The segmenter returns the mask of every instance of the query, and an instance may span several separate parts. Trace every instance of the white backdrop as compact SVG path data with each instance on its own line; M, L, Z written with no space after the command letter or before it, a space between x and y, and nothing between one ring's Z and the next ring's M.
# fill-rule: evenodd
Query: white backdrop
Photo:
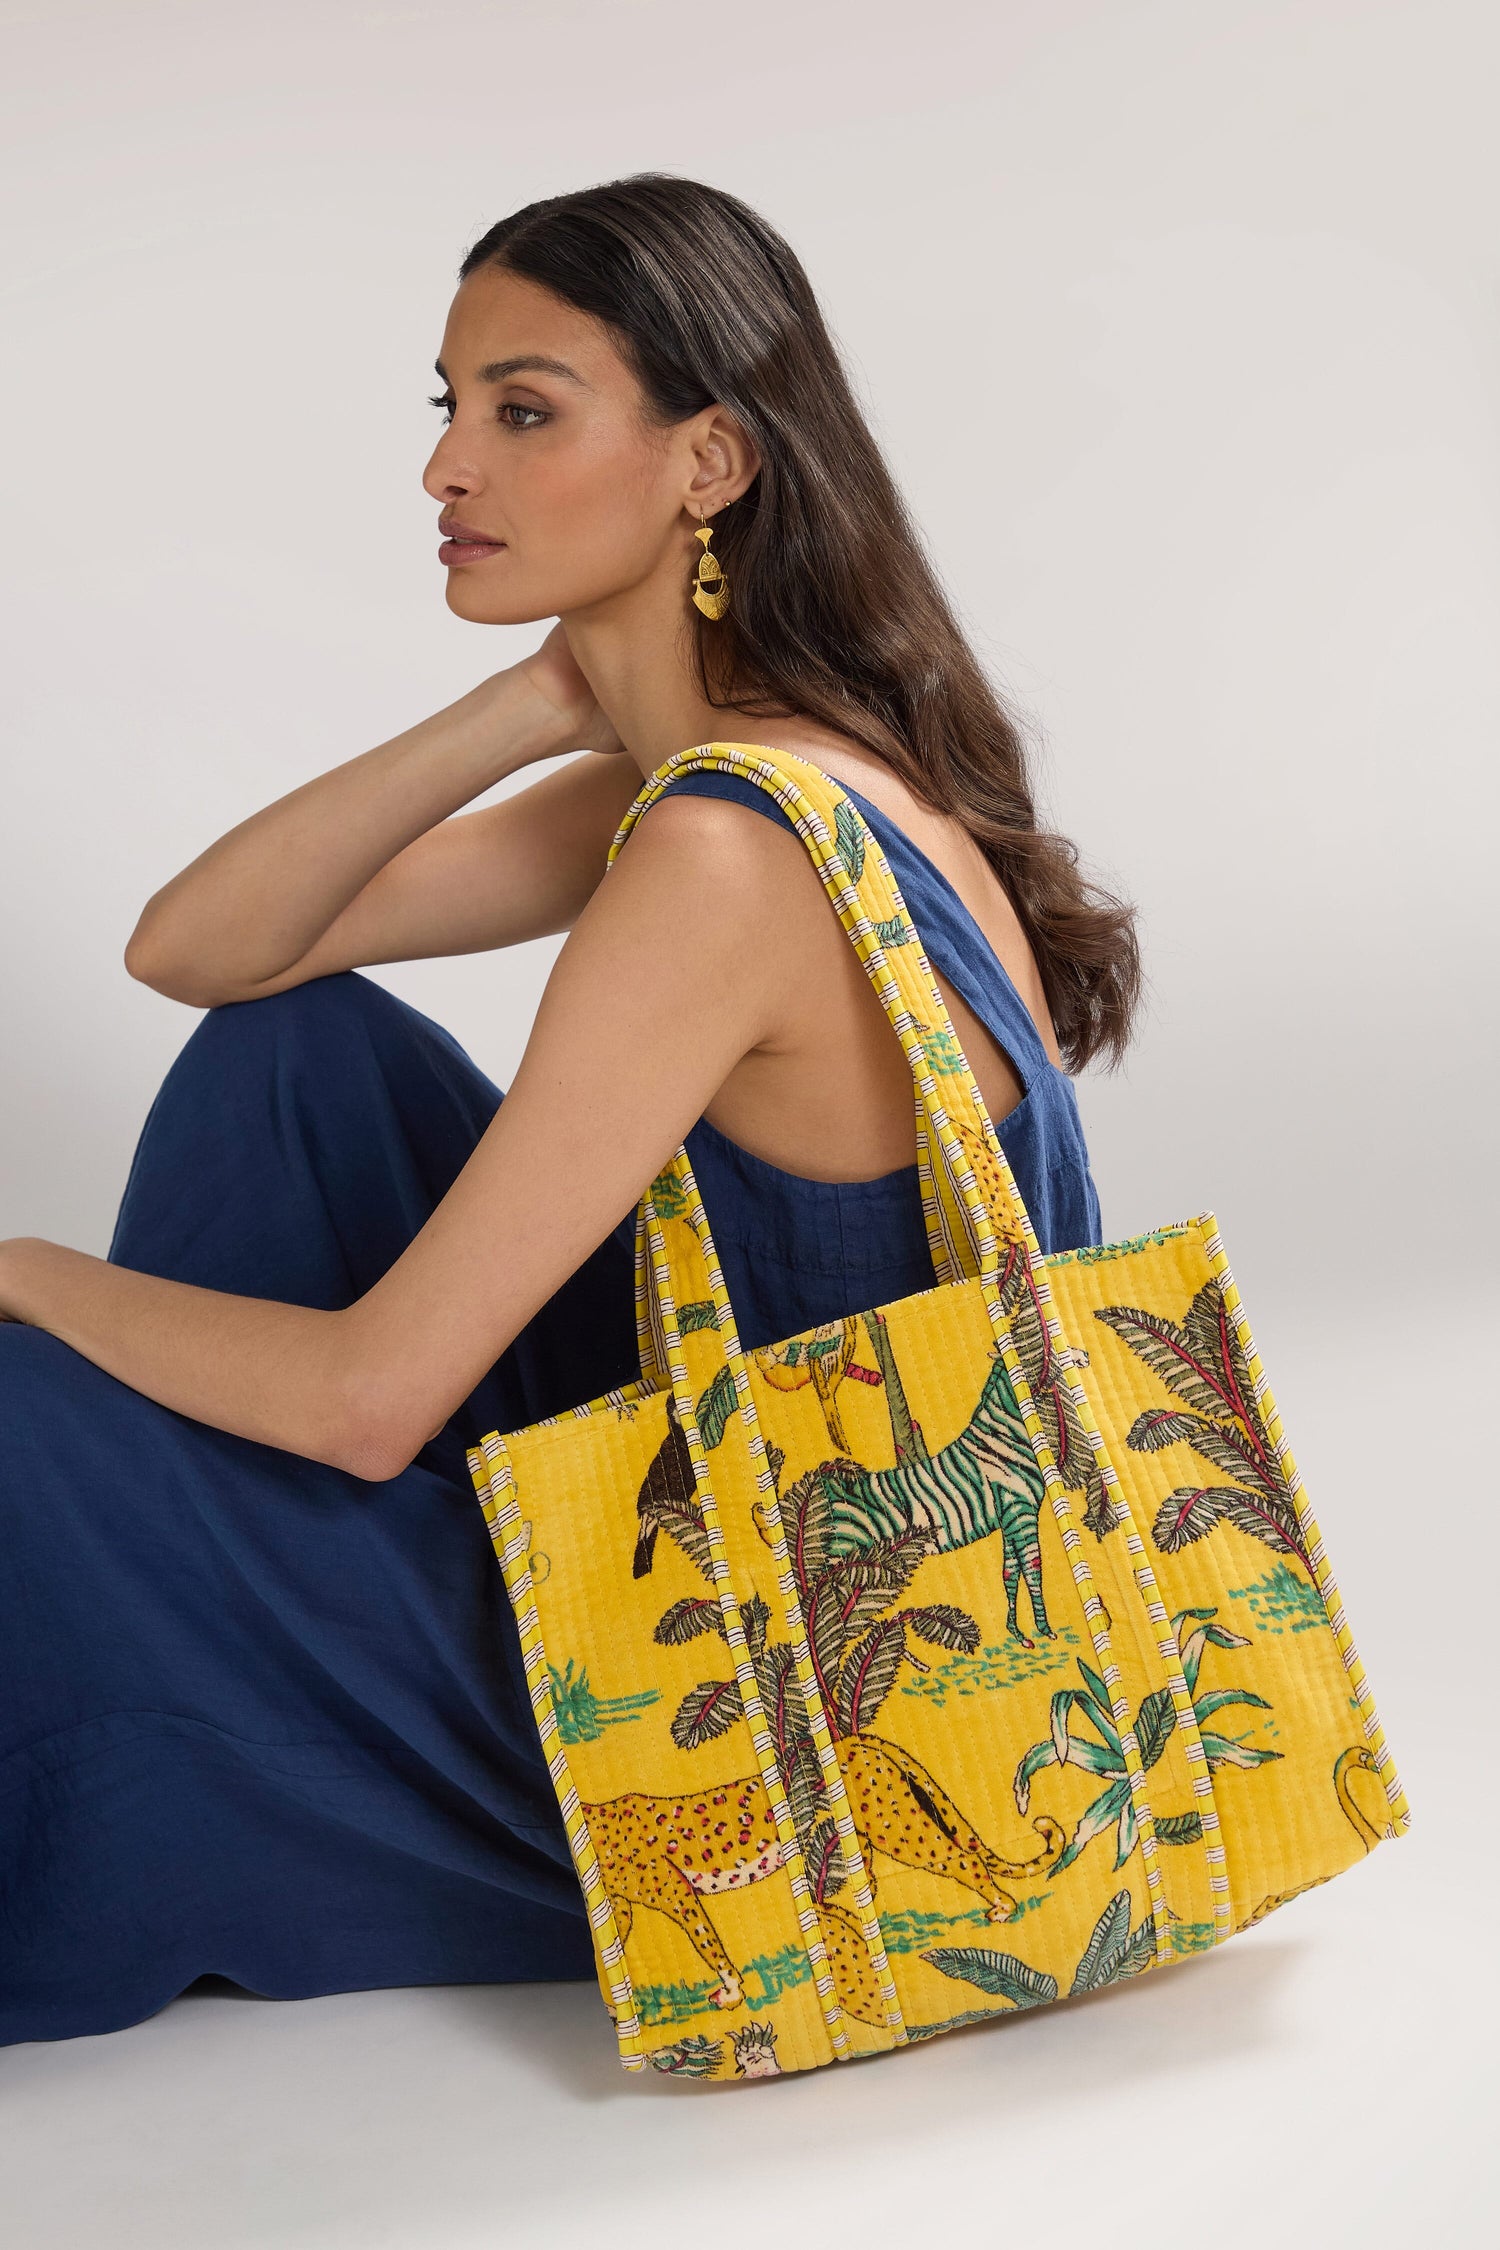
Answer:
M1359 1875L1372 1947L1404 1880L1412 1915L1430 1911L1448 1811L1493 1758L1433 1678L1452 1616L1436 1595L1432 1538L1489 1539L1489 1484L1460 1435L1493 1358L1496 621L1499 581L1496 17L1482 0L975 0L589 4L12 0L5 8L4 589L0 1234L39 1233L102 1251L145 1107L196 1016L129 981L120 953L145 896L218 833L306 777L396 733L530 647L534 632L472 628L447 613L422 469L438 425L425 399L458 257L492 220L535 196L649 166L712 179L761 207L802 253L942 570L985 656L1033 728L1054 819L1142 907L1152 1001L1129 1069L1079 1088L1111 1236L1215 1207L1340 1574L1417 1821L1412 1839ZM558 940L505 955L380 970L508 1084ZM1434 2239L1474 2240L1414 2156L1402 2175ZM1379 2044L1385 2019L1366 1956L1370 2016L1348 2035ZM1425 2048L1463 2055L1447 2020Z

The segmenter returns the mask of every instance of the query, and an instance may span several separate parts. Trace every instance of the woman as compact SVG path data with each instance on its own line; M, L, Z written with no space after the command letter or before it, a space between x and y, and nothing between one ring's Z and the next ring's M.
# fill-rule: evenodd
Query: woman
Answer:
M465 258L438 360L444 426L423 481L439 508L450 608L476 624L558 619L539 650L396 739L318 778L232 830L148 902L125 955L133 976L205 1013L147 1118L107 1261L37 1240L0 1244L0 1640L6 1677L0 1708L0 2039L60 2038L139 2022L207 1971L279 1997L399 1984L591 1977L590 1934L523 1686L514 1624L463 1453L484 1430L517 1428L638 1376L631 1258L637 1198L686 1138L746 1348L931 1286L908 1065L799 841L773 801L733 775L687 775L643 817L603 882L608 846L644 779L676 749L710 739L768 743L814 761L848 789L891 861L1045 1250L1100 1240L1098 1207L1067 1069L1124 1051L1139 971L1129 910L1079 878L1071 845L1037 829L1020 743L943 603L791 250L742 203L698 183L650 175L533 205L491 229ZM372 963L493 948L568 932L504 1099L441 1029L353 971ZM569 762L487 810L451 817L505 775L566 754ZM706 547L728 577L722 615L689 600ZM566 1150L567 1199L537 1195Z

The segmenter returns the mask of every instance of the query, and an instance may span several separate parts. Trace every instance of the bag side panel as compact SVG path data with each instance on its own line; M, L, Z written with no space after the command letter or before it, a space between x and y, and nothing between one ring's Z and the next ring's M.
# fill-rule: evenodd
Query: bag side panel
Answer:
M1230 1927L1237 1931L1297 1892L1329 1879L1397 1831L1377 1748L1399 1793L1381 1736L1376 1743L1323 1599L1307 1534L1267 1426L1265 1385L1259 1402L1211 1256L1212 1222L1201 1222L1173 1237L1047 1261L1052 1297L1069 1342L1089 1355L1079 1377L1150 1551L1151 1568L1173 1621L1213 1782L1230 1884ZM1190 1831L1193 1805L1163 1798L1168 1838Z
M579 1880L600 1896L595 1948L617 1937L637 2030L627 2038L625 2008L615 2008L622 2059L689 2076L765 2075L833 2060L825 2002L817 1993L755 1744L741 1711L718 1603L703 1568L703 1529L665 1397L657 1393L621 1411L565 1419L499 1440L513 1480L502 1511L491 1488L492 1531L526 1646L525 1603L534 1603L538 1693L556 1720L555 1740L542 1731L565 1817L577 1823ZM601 1988L609 1992L611 1973L601 1954Z

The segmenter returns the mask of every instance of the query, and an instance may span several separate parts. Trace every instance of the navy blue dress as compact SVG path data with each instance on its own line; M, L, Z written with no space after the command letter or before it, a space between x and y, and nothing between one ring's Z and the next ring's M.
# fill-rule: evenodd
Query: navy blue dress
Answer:
M144 1398L44 1331L0 1323L0 2044L109 2032L148 2018L205 1972L275 1998L404 1985L593 1978L588 1924L527 1701L513 1617L464 1455L486 1429L514 1429L637 1378L632 1211L524 1329L452 1420L401 1475L379 1484L203 1425ZM123 1266L241 1294L334 1309L355 1300L395 1261L451 1184L504 1097L446 1032L368 979L351 972L206 1013L161 1085L135 1155L109 1256ZM687 1139L746 1349L934 1285L915 1164L858 1184L812 1181L764 1162L700 1118ZM1051 1065L1024 1005L957 892L886 814L850 790L885 851L930 958L1011 1055L1026 1096L998 1130L1045 1250L1100 1241L1099 1212L1071 1082ZM739 776L704 771L672 785L787 816Z

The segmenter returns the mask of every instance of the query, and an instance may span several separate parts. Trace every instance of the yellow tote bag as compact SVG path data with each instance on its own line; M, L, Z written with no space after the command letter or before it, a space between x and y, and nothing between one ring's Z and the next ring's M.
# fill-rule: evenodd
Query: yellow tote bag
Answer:
M789 753L718 742L673 755L647 781L616 832L608 863L673 775L712 766L765 787L791 817L911 1064L933 1288L744 1354L685 1147L649 1186L636 1215L641 1380L517 1432L489 1434L468 1458L517 1619L534 1709L592 1924L599 1980L626 2069L735 2081L851 2059L1146 1972L1221 1942L1409 1827L1406 1799L1211 1214L1112 1245L1044 1257L880 844L832 777Z

